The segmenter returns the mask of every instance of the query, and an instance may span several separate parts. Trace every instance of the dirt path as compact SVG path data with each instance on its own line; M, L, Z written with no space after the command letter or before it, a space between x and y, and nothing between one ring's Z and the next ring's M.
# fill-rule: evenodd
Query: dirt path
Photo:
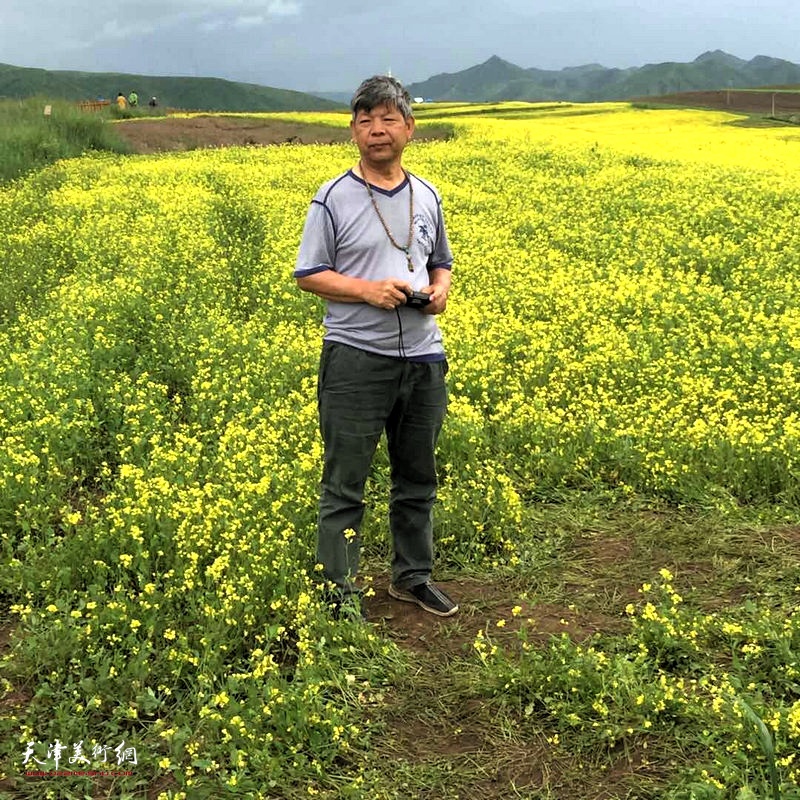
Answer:
M379 759L394 764L399 788L410 797L434 797L445 800L479 797L483 800L505 800L510 797L581 797L585 800L607 800L626 796L638 778L648 773L637 753L620 754L604 769L581 763L581 759L547 742L545 736L519 731L514 713L466 693L464 663L474 658L472 644L478 631L488 629L493 641L511 646L523 619L532 618L531 638L545 643L552 636L565 632L582 641L597 631L621 631L628 623L620 617L549 603L531 603L519 598L513 585L504 582L463 579L437 582L461 606L458 614L450 618L437 618L413 604L396 601L388 596L388 577L376 576L371 584L376 594L366 601L367 620L411 655L414 667L408 676L387 691L386 704L374 714L383 733L376 739L375 750ZM517 604L523 610L515 616L511 611ZM506 621L501 629L495 625L500 618Z
M366 611L368 621L384 625L386 634L402 647L415 652L428 652L434 650L454 655L471 653L471 646L479 630L492 629L492 636L501 640L513 636L518 630L523 619L531 618L536 621L530 631L532 638L547 642L550 636L568 632L575 638L582 640L601 630L606 632L621 630L620 618L597 613L580 613L565 606L554 604L532 604L518 599L502 584L466 579L436 582L460 605L459 613L449 618L440 618L424 611L414 604L395 600L388 595L389 578L380 575L371 582L376 595L367 600ZM496 627L496 622L502 618L506 624L502 629ZM522 611L516 616L511 611L518 604Z
M126 120L115 124L115 129L131 148L134 153L143 154L172 151L194 150L199 148L241 146L259 146L290 143L297 144L350 142L350 131L347 125L347 116L342 116L342 126L322 125L263 118L214 115L200 115L188 118L167 117L159 119ZM452 134L449 128L427 128L414 137L418 140L447 138Z

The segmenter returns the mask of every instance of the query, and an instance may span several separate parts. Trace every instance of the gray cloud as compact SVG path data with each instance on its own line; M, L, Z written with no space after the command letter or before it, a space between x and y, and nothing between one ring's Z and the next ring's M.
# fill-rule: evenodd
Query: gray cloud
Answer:
M790 0L702 0L638 0L626 3L619 0L494 0L411 0L402 4L366 5L360 0L172 0L160 2L60 0L13 0L0 18L0 61L23 66L181 75L209 75L295 89L351 91L364 76L390 69L404 81L423 80L434 73L460 71L495 54L520 65L553 69L591 62L622 67L669 60L690 60L705 50L721 48L746 59L761 53L800 62L800 23Z

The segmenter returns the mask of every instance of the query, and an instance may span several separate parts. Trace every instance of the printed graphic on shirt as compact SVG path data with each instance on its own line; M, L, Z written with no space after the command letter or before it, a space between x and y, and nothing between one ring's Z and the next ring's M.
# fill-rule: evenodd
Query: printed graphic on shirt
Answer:
M417 241L422 245L426 252L431 252L434 247L434 232L429 221L424 215L418 213L414 215L414 226Z

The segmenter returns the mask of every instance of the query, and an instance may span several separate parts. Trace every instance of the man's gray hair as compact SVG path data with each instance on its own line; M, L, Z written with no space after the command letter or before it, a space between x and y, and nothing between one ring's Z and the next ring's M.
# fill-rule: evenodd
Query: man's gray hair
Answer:
M412 116L411 99L409 92L393 77L382 75L377 75L363 81L356 91L350 103L354 120L359 111L370 112L375 108L381 105L394 106L405 120Z

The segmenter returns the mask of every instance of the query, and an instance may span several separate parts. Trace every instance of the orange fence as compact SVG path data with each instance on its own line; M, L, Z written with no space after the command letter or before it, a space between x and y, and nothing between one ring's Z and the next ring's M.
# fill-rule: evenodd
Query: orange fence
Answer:
M93 112L100 111L110 105L110 100L103 100L101 101L81 101L79 104L79 108L83 111L89 111Z
M81 101L77 104L82 111L93 112L97 112L109 107L113 101L109 100L103 100L101 101ZM162 111L166 114L210 113L203 110L193 110L158 106L157 111ZM147 111L149 107L149 103L135 107L139 111ZM129 110L130 106L126 104L125 108Z

